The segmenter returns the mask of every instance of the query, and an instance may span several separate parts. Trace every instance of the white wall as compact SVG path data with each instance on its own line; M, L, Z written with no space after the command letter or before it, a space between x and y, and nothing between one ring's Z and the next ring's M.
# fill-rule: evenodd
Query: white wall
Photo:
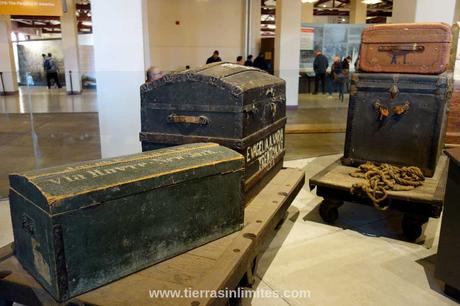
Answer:
M239 55L244 55L244 38L245 0L148 0L148 6L149 14L148 27L150 42L151 65L160 66L164 71L179 70L184 69L187 64L193 67L205 64L206 60L216 49L220 51L221 57L224 61L234 62ZM176 25L176 21L180 21L180 25Z
M456 0L435 0L437 1L429 0L417 0L416 18L415 19L416 22L445 22L451 24L453 23L454 13L455 15Z
M141 128L140 123L140 94L139 87L145 81L144 74L146 66L144 59L144 25L142 16L146 0L111 0L109 6L107 0L92 0L95 54L95 63L97 79L97 85L99 120L101 139L101 151L103 157L109 157L140 152L139 132Z
M393 15L391 18L391 23L420 22L444 22L452 24L454 20L454 16L456 8L456 0L394 0L393 5Z
M94 48L94 34L78 34L79 46L79 51L80 71L82 75L87 75L95 78L95 71Z
M14 60L14 55L12 46L11 41L11 22L9 16L0 16L0 70L3 74L3 79L4 89L0 84L0 91L5 91L11 93L17 92L16 72Z
M275 40L275 74L286 81L286 97L288 106L298 106L298 100L299 77L300 57L300 38L301 16L301 1L283 0L277 0L276 12L277 16L276 21L276 26L277 28Z

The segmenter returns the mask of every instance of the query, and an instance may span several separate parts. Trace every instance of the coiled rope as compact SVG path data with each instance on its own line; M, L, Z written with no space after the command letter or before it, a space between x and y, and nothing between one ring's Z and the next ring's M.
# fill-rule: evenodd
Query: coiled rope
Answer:
M380 210L385 210L389 208L390 204L381 207L380 203L388 197L388 191L408 191L422 185L425 178L420 168L411 166L412 167L399 167L388 164L382 164L378 166L368 161L367 163L360 165L357 171L350 173L351 177L361 178L366 180L365 182L353 184L350 191L353 194L361 195L365 194L369 197L376 208Z

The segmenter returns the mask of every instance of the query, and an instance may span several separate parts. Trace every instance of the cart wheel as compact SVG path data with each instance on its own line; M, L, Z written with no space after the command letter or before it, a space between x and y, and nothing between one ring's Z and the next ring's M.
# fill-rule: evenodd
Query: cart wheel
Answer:
M320 215L323 220L328 223L334 223L338 218L338 206L340 205L331 205L331 204L328 200L324 200L320 205L319 210Z
M428 220L428 218L424 217L413 216L406 214L403 216L402 223L402 229L404 234L409 241L415 241L421 236L422 232L422 227Z

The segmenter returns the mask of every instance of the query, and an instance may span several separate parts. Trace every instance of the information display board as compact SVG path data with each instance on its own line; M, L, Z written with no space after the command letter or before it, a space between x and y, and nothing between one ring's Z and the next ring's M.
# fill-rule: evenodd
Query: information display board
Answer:
M61 16L63 12L62 0L0 0L0 15L22 15L45 16Z

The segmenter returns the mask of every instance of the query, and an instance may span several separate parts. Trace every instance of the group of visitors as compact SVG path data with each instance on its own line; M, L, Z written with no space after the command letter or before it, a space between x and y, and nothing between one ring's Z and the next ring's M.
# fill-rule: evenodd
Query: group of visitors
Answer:
M253 61L253 55L248 55L245 61L243 60L243 56L238 56L235 63L241 65L253 67L269 72L270 67L265 59L265 55L262 51ZM146 71L146 79L145 83L150 83L154 82L159 79L164 75L160 68L153 66ZM219 51L215 50L211 56L206 60L206 64L209 64L222 61ZM190 69L190 65L186 65L186 70Z
M43 67L46 77L48 89L51 89L53 82L59 87L57 88L62 88L62 86L59 80L58 72L59 70L57 65L51 53L47 53L49 54L42 54L43 62Z
M345 88L349 91L349 74L350 64L352 60L351 56L348 56L342 59L337 55L333 58L333 62L330 69L328 72L329 62L326 56L322 54L322 53L319 49L316 53L315 59L313 64L313 68L315 73L315 87L314 94L318 93L320 85L321 84L323 94L327 93L326 92L326 88L328 87L328 92L331 97L333 92L337 91L339 94L339 100L343 103L344 97L344 92ZM331 86L327 86L328 78L332 84Z
M268 72L269 70L269 66L266 60L265 59L265 55L262 51L253 61L253 55L248 55L245 62L244 60L243 62L243 56L238 56L236 59L236 64L247 66L255 67ZM212 56L207 59L206 64L208 64L216 62L221 62L222 60L220 57L219 51L215 50L212 55Z

